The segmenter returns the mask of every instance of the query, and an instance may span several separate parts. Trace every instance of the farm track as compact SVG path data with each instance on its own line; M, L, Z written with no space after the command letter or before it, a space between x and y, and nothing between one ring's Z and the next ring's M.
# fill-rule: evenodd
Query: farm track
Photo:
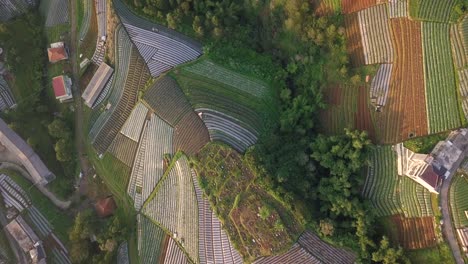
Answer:
M391 79L390 90L386 106L382 108L382 113L376 113L375 115L378 138L378 142L386 144L400 142L409 138L410 134L421 136L428 134L427 115L425 100L423 61L423 55L421 37L421 23L402 18L403 19L392 19L391 21L396 50L396 58Z

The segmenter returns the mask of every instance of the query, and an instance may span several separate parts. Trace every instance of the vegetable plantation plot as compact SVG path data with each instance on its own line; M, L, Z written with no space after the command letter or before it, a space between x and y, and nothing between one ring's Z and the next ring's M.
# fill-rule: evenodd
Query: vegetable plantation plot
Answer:
M342 5L342 13L347 14L359 11L368 8L377 4L380 0L343 0L341 1Z
M164 253L166 249L168 239L169 239L163 230L146 217L140 214L137 215L138 249L139 256L141 263L161 263L164 257Z
M378 146L371 156L371 164L368 169L368 172L363 192L363 196L370 199L376 209L377 215L382 216L401 214L407 217L415 217L432 216L433 214L430 204L430 192L412 180L405 176L398 176L397 172L396 155L390 146Z
M391 22L395 44L396 57L392 69L392 73L389 90L385 106L381 108L381 112L373 113L378 142L387 144L400 142L414 136L423 136L428 134L426 102L426 97L424 84L423 51L421 37L421 23L404 18L400 19L392 19Z
M82 23L80 26L80 30L79 34L80 40L83 40L88 32L89 28L90 28L92 12L93 12L93 6L92 8L93 2L93 0L83 0L80 4L84 5L83 6L83 18Z
M358 12L359 25L363 45L365 64L385 63L391 63L394 59L394 49L391 37L391 31L387 5L381 4Z
M434 225L434 217L427 217L407 218L399 216L393 216L391 219L396 226L398 231L398 236L397 240L402 247L406 249L418 249L432 247L437 245L437 242Z
M46 18L45 25L47 27L53 27L62 24L68 23L69 19L69 15L68 10L69 0L45 0L40 3L39 9L42 15Z
M192 179L190 168L186 157L182 156L177 160L172 162L168 169L164 176L158 184L149 200L144 204L143 212L149 217L161 225L175 235L175 239L183 244L185 250L194 261L198 262L198 218L198 209L195 191Z
M344 16L345 27L346 31L346 40L347 40L346 44L347 52L349 55L352 66L361 66L365 64L364 52L362 40L361 35L361 31L359 26L359 22L358 13L349 14Z
M359 89L358 104L358 108L355 117L355 125L356 129L364 131L367 131L369 138L375 141L375 131L370 112L369 108L370 106L368 102L368 91L365 86L361 86Z
M461 22L459 28L459 30L461 34L464 48L465 54L467 57L468 55L468 16L465 16Z
M465 53L463 38L463 37L460 30L460 25L458 24L454 24L450 25L450 37L452 48L452 54L454 63L456 68L461 68L468 64L468 58Z
M356 116L358 109L358 105L357 103L359 91L358 87L350 86L346 86L331 87L327 87L324 92L325 96L325 101L328 105L327 108L320 112L320 118L323 132L330 134L339 134L344 133L344 128L354 129L355 127Z
M458 109L458 103L455 79L455 73L451 53L451 47L449 35L449 25L446 24L426 22L422 24L423 47L424 53L426 101L428 113L429 126L429 133L436 133L459 127L461 126L461 119Z
M312 1L314 5L314 13L318 16L323 16L332 15L333 13L337 13L341 12L341 0L315 0L313 1Z
M449 193L450 203L453 221L456 228L462 228L468 226L468 219L465 212L468 211L468 199L467 195L468 189L468 180L466 175L459 174L454 176L451 187Z
M412 18L426 21L447 22L450 20L453 8L457 1L455 0L409 0L409 7L410 15Z
M389 0L388 3L389 8L390 18L397 18L404 17L408 17L408 1L406 0Z
M200 117L193 111L192 111L184 115L174 128L173 141L174 153L181 151L189 155L196 154L201 148L207 144L210 140L209 134L207 128Z

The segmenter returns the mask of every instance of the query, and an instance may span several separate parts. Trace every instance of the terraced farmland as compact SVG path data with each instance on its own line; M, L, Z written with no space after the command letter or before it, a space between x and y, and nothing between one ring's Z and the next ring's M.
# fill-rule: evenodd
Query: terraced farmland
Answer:
M14 0L12 1L5 2L4 0L0 6L0 21L7 21L15 16L23 14L27 9L31 7L31 3L29 1L25 0Z
M175 80L169 76L164 76L156 81L147 91L143 97L144 101L149 105L154 112L165 121L172 126L175 126L181 119L185 115L193 109Z
M3 111L16 105L16 101L15 100L8 84L4 78L4 77L0 75L0 111Z
M450 37L452 48L452 54L454 63L456 68L460 68L466 65L468 61L468 57L466 56L464 46L463 39L460 28L460 24L451 24L450 27Z
M468 69L461 69L457 71L458 75L459 87L459 91L461 98L462 109L465 117L466 118L468 119Z
M238 251L233 246L219 220L213 212L207 199L203 196L203 192L198 183L196 172L193 169L191 172L197 200L198 208L198 214L199 224L198 228L199 236L199 255L200 263L211 263L216 264L229 263L242 264L242 259Z
M349 55L351 63L355 67L364 65L365 63L364 52L362 40L361 35L361 30L359 26L359 20L358 13L355 13L344 16L344 20L346 32L346 36L347 42L346 41L347 52Z
M406 249L418 249L432 247L436 246L437 242L434 225L434 217L405 218L400 216L392 216L392 221L396 226L398 233L398 240L401 246Z
M444 24L427 22L422 24L425 73L425 79L429 126L429 133L437 133L461 126L461 117L459 116L454 67L451 55L451 47L449 35L449 24Z
M468 57L468 16L465 16L461 22L459 26L459 30L461 34L465 53Z
M210 141L210 137L207 129L204 123L198 115L195 112L191 111L183 116L174 128L173 141L173 152L181 151L189 155L195 154L204 146Z
M398 176L396 166L396 153L394 153L390 146L380 146L375 149L371 157L371 165L368 169L368 172L363 192L363 196L371 200L379 216L385 216L401 214L407 217L415 217L432 216L433 214L430 204L430 192L412 180L407 177L402 176Z
M79 36L80 40L84 39L86 36L90 27L91 22L91 18L93 11L93 7L92 7L94 0L83 0L81 4L83 5L83 15L82 24L80 25L80 29Z
M355 115L355 125L356 129L360 130L367 131L370 139L372 139L375 143L375 130L373 122L371 116L370 110L369 108L370 106L368 102L368 96L369 92L365 86L359 87L358 103L358 107L357 111Z
M69 0L44 0L40 2L39 9L41 13L45 18L45 27L53 27L61 24L68 23L69 19L68 8Z
M344 14L347 14L363 10L375 5L376 5L377 1L378 0L358 0L360 1L352 0L341 0L342 10Z
M410 0L409 5L410 16L415 19L423 20L427 21L446 22L450 20L454 5L456 4L456 0L446 0L442 1L438 0Z
M176 238L185 248L192 260L198 263L199 244L198 235L198 209L195 191L187 158L183 155L175 161L169 166L168 170L159 182L148 201L146 201L142 211L149 217L171 232L171 234L176 234Z
M314 5L314 13L319 16L330 15L334 13L338 13L341 12L341 0L315 0L313 1Z
M240 154L230 148L218 143L210 143L198 153L194 162L196 172L200 175L201 180L205 181L204 191L212 205L216 204L217 212L231 240L239 245L238 249L245 261L252 261L263 256L267 256L280 251L289 249L300 234L304 229L299 218L294 217L291 212L277 200L254 183L254 176L250 170L243 162ZM260 221L258 211L266 202L271 207L269 221ZM284 228L272 234L273 222L279 222L284 224ZM219 261L222 261L222 256L219 256Z
M391 38L391 30L389 21L387 5L383 4L365 9L359 12L358 15L359 24L363 47L365 64L386 63L391 63L394 59L394 51L393 42Z
M328 105L326 109L320 112L320 118L323 131L329 134L342 134L345 128L355 128L355 118L357 111L357 101L359 90L358 88L351 86L333 86L325 89L324 93L325 97L325 101Z
M161 260L163 260L164 253L166 249L167 240L169 239L163 230L146 217L140 214L137 215L138 235L138 250L139 256L141 263L161 263Z
M95 110L93 110L93 115L99 117L95 118L91 118L89 137L93 143L95 141L97 136L111 116L122 97L125 87L123 84L125 84L129 72L130 62L132 55L132 44L125 30L122 26L118 26L115 31L116 37L115 36L116 62L114 73L115 78L112 79L110 83L107 84L103 92L108 89L110 90L108 97L101 100L102 104L95 106ZM102 113L102 109L106 107L106 104L110 104L110 108Z
M395 18L408 17L408 1L406 0L389 0L388 2L390 18Z
M465 212L468 211L468 199L467 195L468 189L468 179L466 179L466 176L459 175L455 175L452 181L452 184L450 188L449 196L452 215L453 221L456 228L462 228L468 226L468 219Z
M132 166L134 157L135 157L136 151L137 151L138 143L125 136L121 133L118 133L114 139L109 147L108 152L110 153L125 164L130 167Z
M97 135L93 143L94 146L98 153L104 153L108 148L130 115L137 101L138 91L141 88L145 85L149 78L149 72L143 60L139 55L135 48L132 48L128 74L126 77L123 93L115 108L107 121ZM122 83L116 83L116 85L122 85ZM119 79L118 76L115 80Z
M239 151L243 152L249 146L256 142L259 132L263 129L263 125L274 110L268 108L273 100L264 83L236 73L206 61L203 61L193 65L187 66L172 74L189 100L193 108L197 111L207 127L212 140L220 140L234 147Z

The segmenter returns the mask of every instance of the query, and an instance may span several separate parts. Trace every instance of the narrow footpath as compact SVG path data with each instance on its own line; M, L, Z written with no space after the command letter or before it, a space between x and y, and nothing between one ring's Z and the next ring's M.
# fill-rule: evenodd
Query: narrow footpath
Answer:
M72 0L70 10L71 15L70 19L71 25L71 32L70 55L73 75L72 78L73 82L72 91L74 99L75 113L75 143L81 170L83 175L81 182L85 183L87 178L90 174L91 168L89 161L86 154L86 137L84 131L85 127L84 120L83 107L81 99L81 93L79 85L80 77L78 46L78 35L77 28L78 30L77 19L77 0ZM81 187L77 191L78 194Z

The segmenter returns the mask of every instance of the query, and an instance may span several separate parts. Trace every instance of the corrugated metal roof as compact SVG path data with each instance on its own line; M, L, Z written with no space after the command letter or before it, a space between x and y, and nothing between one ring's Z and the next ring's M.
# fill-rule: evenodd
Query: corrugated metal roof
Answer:
M102 63L92 78L82 95L82 97L84 100L86 105L91 108L101 92L107 82L111 76L114 70L108 65L106 63Z

